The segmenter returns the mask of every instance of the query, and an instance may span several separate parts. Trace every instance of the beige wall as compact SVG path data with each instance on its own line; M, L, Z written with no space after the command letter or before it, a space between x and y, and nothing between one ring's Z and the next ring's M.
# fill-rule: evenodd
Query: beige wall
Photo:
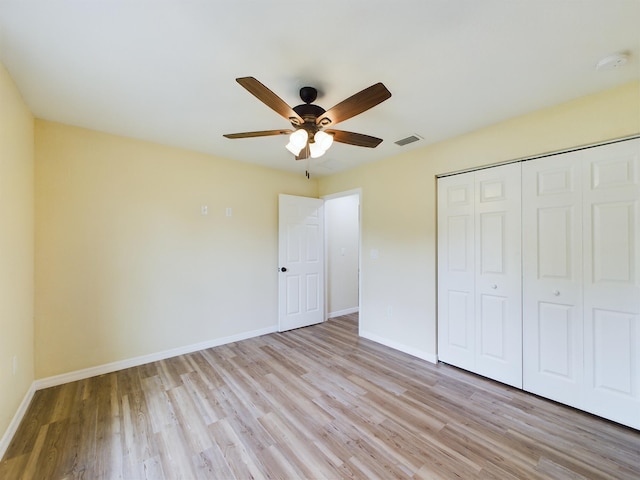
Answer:
M325 215L326 260L327 268L326 274L327 282L327 315L332 316L351 312L358 308L359 270L359 194L355 193L350 195L326 199L324 211Z
M320 196L362 187L362 254L360 327L362 334L431 360L436 357L436 175L640 133L640 82L633 82L622 87L542 110L458 137L329 177L319 179Z
M33 356L33 309L34 291L33 280L34 258L33 247L33 149L34 121L20 94L5 68L0 63L0 438L5 432L34 379ZM15 376L13 372L14 356L17 361Z
M36 309L36 378L46 377L240 334L273 328L277 325L277 202L279 193L317 197L317 183L305 177L177 149L38 120L36 124ZM208 206L208 216L201 215L202 205ZM231 217L225 216L226 208L233 208Z

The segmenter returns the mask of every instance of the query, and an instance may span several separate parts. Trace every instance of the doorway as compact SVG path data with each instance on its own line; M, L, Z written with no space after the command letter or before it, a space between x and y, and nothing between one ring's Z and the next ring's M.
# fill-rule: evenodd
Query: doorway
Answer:
M360 309L360 254L361 248L360 205L361 189L357 189L321 197L325 200L325 277L326 281L325 310L327 319L345 315L358 313Z

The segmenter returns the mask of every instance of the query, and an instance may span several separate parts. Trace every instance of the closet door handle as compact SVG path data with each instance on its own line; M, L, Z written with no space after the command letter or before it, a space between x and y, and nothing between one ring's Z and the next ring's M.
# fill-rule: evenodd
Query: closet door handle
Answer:
M491 287L493 289L497 289L497 284L492 284Z
M554 290L553 293L554 296L558 296L560 295L560 291L558 290Z

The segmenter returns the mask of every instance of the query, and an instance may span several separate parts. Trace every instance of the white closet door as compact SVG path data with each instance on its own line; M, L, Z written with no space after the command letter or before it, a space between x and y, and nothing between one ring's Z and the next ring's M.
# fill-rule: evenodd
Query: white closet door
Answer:
M474 370L475 344L474 284L475 280L474 241L474 172L441 178L438 181L438 356L441 361L469 370Z
M583 371L582 265L582 228L581 151L524 162L522 168L523 264L523 389L576 407L580 405Z
M640 138L580 151L438 179L438 359L520 388L640 429Z
M583 186L584 255L584 283L585 401L583 409L640 429L640 177L640 138L586 151Z
M522 388L522 330L521 279L521 163L507 165L480 170L475 173L475 194L476 198L475 221L475 276L476 372L518 388Z
M522 387L521 273L520 250L520 164L513 164L438 179L438 357L442 361L517 387Z

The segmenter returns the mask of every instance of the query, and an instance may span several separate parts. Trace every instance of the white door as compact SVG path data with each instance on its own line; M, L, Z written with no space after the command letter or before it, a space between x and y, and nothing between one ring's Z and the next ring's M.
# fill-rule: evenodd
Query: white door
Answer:
M438 359L442 361L471 371L475 371L475 290L474 229L475 197L474 172L438 178L438 221L437 225L438 231Z
M520 164L512 164L438 179L438 358L442 361L517 387L522 387L522 362L520 212Z
M521 163L506 165L477 171L475 175L476 192L475 233L475 263L476 367L478 373L516 387L522 388L522 331L521 248Z
M323 200L314 198L302 197L280 194L279 200L279 331L283 331L319 323L324 320L324 242Z
M584 239L584 294L585 390L584 409L640 429L640 138L584 151L583 204Z
M582 250L582 199L581 186L582 162L581 151L524 162L522 169L523 239L523 389L575 407L580 406L583 372Z

